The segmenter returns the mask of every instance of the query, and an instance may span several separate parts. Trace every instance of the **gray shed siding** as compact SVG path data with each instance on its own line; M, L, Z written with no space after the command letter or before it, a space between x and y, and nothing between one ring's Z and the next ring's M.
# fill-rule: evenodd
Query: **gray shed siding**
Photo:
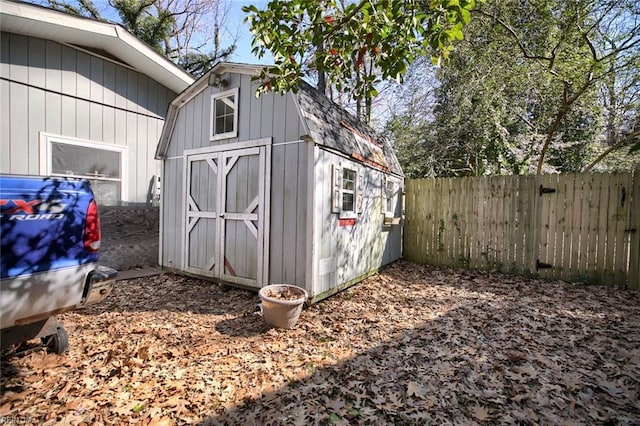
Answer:
M382 201L382 184L385 173L316 146L315 155L314 245L314 284L311 296L328 295L338 290L343 285L379 269L380 267L400 258L402 254L402 230L400 225L383 226ZM364 175L363 211L357 215L355 225L340 226L339 214L331 212L332 165L351 168ZM400 217L402 209L400 196L394 209L396 217Z
M300 140L305 133L294 98L289 94L283 96L271 93L255 98L256 84L251 82L251 75L235 74L225 74L229 84L221 92L238 87L238 137L211 142L209 138L211 110L211 95L218 92L218 88L208 87L185 103L178 111L171 134L164 163L161 211L161 265L176 270L184 270L182 241L185 224L184 197L185 151L266 138L271 138L270 182L269 201L269 282L288 282L304 285L307 259L305 250L300 250L307 245L307 205L310 150L307 143ZM206 239L208 235L202 234L201 238Z
M151 176L160 174L159 163L153 157L168 105L176 94L148 77L127 67L80 50L53 41L2 32L0 38L0 78L2 93L0 124L0 144L3 154L0 158L0 173L41 174L40 138L42 133L92 142L126 147L126 170L128 202L145 202Z
M270 273L269 280L273 283L286 283L306 287L307 231L309 227L308 220L308 200L309 194L307 185L309 172L309 152L308 143L303 142L274 146L272 152L271 199L270 224L269 269Z

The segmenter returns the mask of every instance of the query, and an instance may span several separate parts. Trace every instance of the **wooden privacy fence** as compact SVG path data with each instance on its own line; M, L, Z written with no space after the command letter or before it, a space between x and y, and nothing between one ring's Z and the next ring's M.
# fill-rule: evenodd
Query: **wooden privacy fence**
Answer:
M634 173L599 174L573 174L530 176L505 176L408 180L406 184L406 218L404 236L404 258L419 263L493 270L574 281L640 288L640 168Z

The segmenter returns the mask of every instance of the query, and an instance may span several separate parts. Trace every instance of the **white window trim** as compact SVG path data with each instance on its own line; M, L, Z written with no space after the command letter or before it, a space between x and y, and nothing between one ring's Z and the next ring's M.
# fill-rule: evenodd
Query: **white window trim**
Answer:
M385 216L389 216L393 217L395 206L394 199L395 201L398 186L399 186L397 182L392 178L385 176L383 183L383 188L382 188L384 200L384 209L383 213ZM391 184L391 191L392 195L389 198L389 187Z
M115 145L94 141L51 134L41 132L39 137L40 141L40 168L39 166L40 175L47 176L52 176L52 151L51 147L52 143L57 143L111 151L115 151L120 153L120 165L121 169L120 186L121 201L128 202L127 167L127 147ZM72 177L91 178L87 176L77 176L73 175ZM113 181L113 179L103 179Z
M211 94L210 115L210 129L209 140L214 141L224 139L235 138L238 134L239 97L238 99L239 91L238 87L222 92ZM234 131L215 135L215 101L220 98L229 97L227 96L233 95L235 104L234 113Z
M354 168L346 167L342 166L341 171L340 198L340 218L357 218L357 202L358 194L357 187L358 175L358 171ZM353 173L353 190L349 190L344 188L344 174L345 170ZM344 194L353 194L352 210L344 210Z
M363 212L364 178L361 170L356 165L343 165L333 164L332 171L331 212L339 214L339 219L352 219L357 218L359 213ZM353 191L343 189L343 174L345 169L355 173L354 180L354 187ZM353 210L343 210L343 193L353 193Z
M381 188L382 204L382 214L384 217L384 224L387 225L395 224L400 217L395 215L395 211L401 196L401 181L398 179L388 175L383 177ZM388 198L387 185L392 184L392 197ZM391 207L394 211L389 211Z

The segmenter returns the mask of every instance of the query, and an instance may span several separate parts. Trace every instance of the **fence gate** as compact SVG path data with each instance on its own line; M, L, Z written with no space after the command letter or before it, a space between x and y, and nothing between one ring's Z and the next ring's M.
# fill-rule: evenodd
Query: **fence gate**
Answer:
M505 176L466 178L409 180L406 187L407 210L405 232L405 257L410 260L443 265L468 267L513 272L533 273L542 277L640 288L640 172L633 173L548 175L538 176Z
M544 277L565 279L571 281L580 281L619 284L625 283L628 272L630 251L631 223L631 207L633 188L633 174L592 174L570 175L546 175L539 178L538 195L538 255L535 266L537 273Z

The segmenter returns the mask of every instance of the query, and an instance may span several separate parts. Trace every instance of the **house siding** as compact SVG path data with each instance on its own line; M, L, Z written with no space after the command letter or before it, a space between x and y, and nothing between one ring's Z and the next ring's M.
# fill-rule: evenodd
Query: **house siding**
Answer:
M40 150L41 133L57 136L126 147L126 169L128 202L146 202L150 178L160 172L159 162L153 158L169 102L176 94L148 77L127 67L57 42L10 33L1 32L0 77L2 85L2 112L0 118L2 157L0 161L0 173L40 174L42 161Z

